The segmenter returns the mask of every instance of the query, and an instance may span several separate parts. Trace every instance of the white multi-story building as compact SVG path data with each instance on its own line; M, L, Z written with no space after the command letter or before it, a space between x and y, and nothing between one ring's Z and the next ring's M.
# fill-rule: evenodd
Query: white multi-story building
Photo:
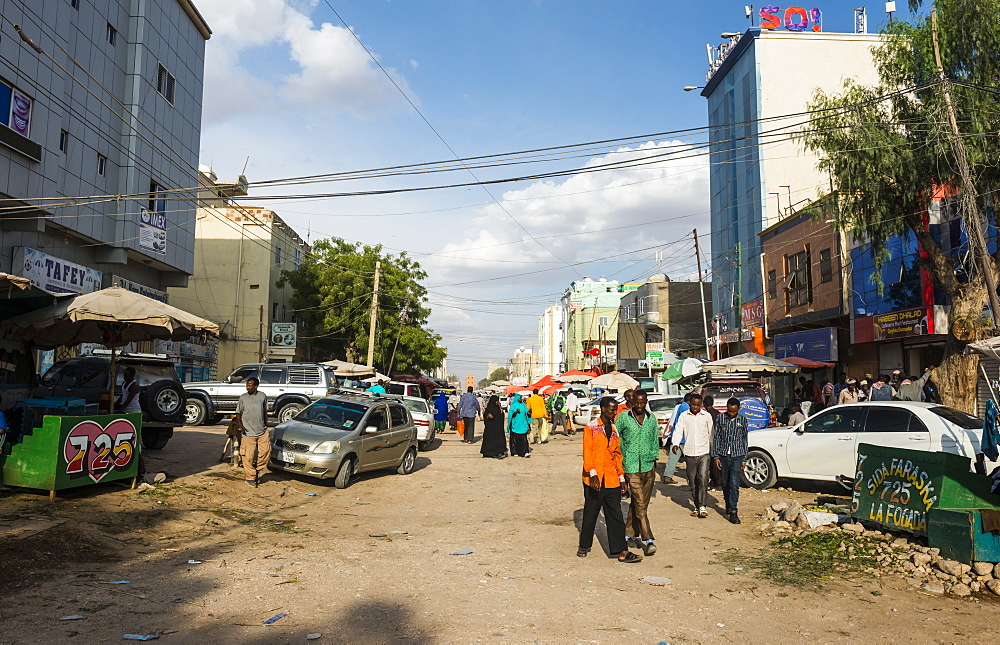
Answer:
M543 315L538 318L539 324L538 330L539 338L539 368L542 374L556 375L564 371L562 367L565 363L563 331L565 319L565 313L562 306L550 306L545 311Z

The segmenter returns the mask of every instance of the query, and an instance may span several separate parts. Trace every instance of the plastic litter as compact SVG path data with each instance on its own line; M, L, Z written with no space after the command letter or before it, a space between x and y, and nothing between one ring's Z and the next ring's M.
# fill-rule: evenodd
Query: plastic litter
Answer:
M315 493L304 493L308 496L317 496L317 494Z
M820 512L804 510L802 512L808 522L810 528L814 529L820 526L837 524L839 514L835 513Z
M156 487L146 482L141 482L135 489L141 492L144 492L148 490L155 490Z
M284 521L277 521L272 523L274 525L283 525L284 523Z
M144 641L155 640L159 638L159 635L149 634L144 635L142 634L124 634L122 639L127 640Z
M473 553L473 549L461 549L459 550L450 554L452 555L467 555Z
M366 502L355 502L355 505L369 505L372 503Z
M402 535L407 535L408 533L407 531L395 530L394 530L390 533Z
M272 624L284 617L288 615L287 613L279 613L263 622L262 625L267 625Z
M188 559L187 564L201 564L202 562L203 561L193 560L189 560Z
M82 615L70 615L68 616L64 616L59 618L59 620L66 621L85 619L86 617Z
M745 569L742 567L734 567L734 571L742 571Z
M314 633L306 635L306 640L314 640L318 639L322 637L322 633Z
M664 577L654 576L646 576L641 578L640 577L640 582L650 585L655 586L666 586L672 584L672 580L668 578Z
M384 533L377 533L373 534L369 534L369 537L381 538L382 537L388 537L388 535Z
M725 624L721 623L717 623L716 626L720 628L726 627L725 626Z
M107 583L109 584L113 584L117 585L124 584L131 584L131 581L124 580L121 580L117 581L111 581Z

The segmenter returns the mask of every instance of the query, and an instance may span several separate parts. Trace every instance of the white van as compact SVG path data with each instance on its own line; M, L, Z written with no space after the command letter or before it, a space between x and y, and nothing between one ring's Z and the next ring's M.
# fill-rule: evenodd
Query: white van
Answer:
M418 384L406 382L391 381L385 385L386 391L389 394L399 395L424 399L423 393L421 388Z

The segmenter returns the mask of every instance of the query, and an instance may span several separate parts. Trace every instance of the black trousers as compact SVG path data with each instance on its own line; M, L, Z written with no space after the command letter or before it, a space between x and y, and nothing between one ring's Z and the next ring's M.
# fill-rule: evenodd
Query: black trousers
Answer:
M474 441L475 437L475 427L476 417L463 417L464 425L464 430L463 439L470 442Z
M581 549L588 549L592 547L598 516L603 507L607 531L609 548L612 555L619 554L627 549L625 538L625 524L621 509L621 487L606 488L596 491L586 484L583 486L585 499L579 545Z

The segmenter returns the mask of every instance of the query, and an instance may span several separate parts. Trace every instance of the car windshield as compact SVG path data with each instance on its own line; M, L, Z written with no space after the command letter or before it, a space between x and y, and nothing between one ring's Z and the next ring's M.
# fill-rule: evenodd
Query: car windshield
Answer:
M411 412L424 413L428 412L427 402L420 400L404 399L402 402L404 406L408 408Z
M406 395L406 385L402 384L390 383L386 387L387 394Z
M354 428L369 408L362 405L334 399L323 399L306 408L295 417L296 420L347 430Z
M659 412L668 410L677 406L682 399L675 397L669 397L667 398L662 398L650 399L648 402L649 407L652 412Z
M931 412L960 427L966 429L982 429L984 424L983 420L953 408L945 406L937 406L929 409Z

